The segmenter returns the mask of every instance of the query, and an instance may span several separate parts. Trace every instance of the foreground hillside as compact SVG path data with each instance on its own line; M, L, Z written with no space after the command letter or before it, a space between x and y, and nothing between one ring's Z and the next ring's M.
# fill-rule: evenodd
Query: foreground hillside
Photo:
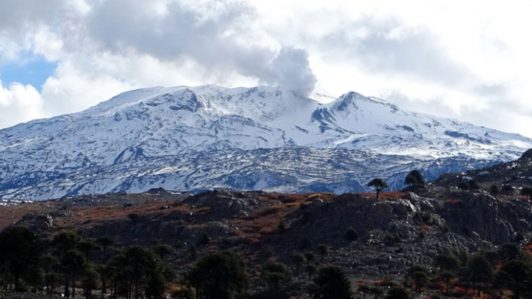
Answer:
M463 171L517 158L526 149L532 147L532 139L449 119L405 111L381 100L349 92L327 104L272 87L241 88L228 89L214 86L149 88L124 93L82 112L31 122L0 130L0 199L44 199L86 194L100 194L121 192L136 193L160 187L170 190L196 191L214 187L238 190L263 190L283 192L332 192L337 193L366 191L365 183L375 176L382 176L395 188L401 188L404 176L412 169L421 169L427 178L434 179L443 173Z
M511 283L496 284L493 276L473 276L471 266L484 261L494 274L503 271L508 263L516 259L529 262L532 245L532 202L529 197L516 194L491 195L485 187L464 189L457 185L429 185L427 189L410 192L384 192L377 201L373 193L344 194L339 196L328 193L292 194L264 192L209 191L195 195L169 192L163 189L154 189L147 193L135 194L120 193L89 196L81 196L0 207L0 227L4 228L10 225L26 227L44 238L50 238L66 231L75 231L88 240L110 239L117 249L125 246L140 245L146 248L159 248L155 244L165 244L169 249L163 258L177 274L165 290L177 296L186 296L181 282L186 282L193 265L214 253L222 251L235 253L248 268L245 272L249 279L246 298L286 298L290 294L302 299L312 294L322 272L318 271L328 265L338 267L357 294L376 295L388 292L391 287L407 287L411 293L439 295L448 293L458 297L483 293L485 298L493 288L510 295ZM272 284L271 277L265 278L265 267L285 278ZM525 285L532 274L532 268L525 268L525 279L519 282ZM442 260L452 260L453 268L447 269ZM448 291L444 278L450 276ZM95 256L102 248L94 247ZM530 158L525 154L520 161Z

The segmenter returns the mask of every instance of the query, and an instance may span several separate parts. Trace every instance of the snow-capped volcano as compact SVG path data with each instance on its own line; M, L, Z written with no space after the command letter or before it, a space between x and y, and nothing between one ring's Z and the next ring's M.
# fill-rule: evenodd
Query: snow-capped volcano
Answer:
M160 87L136 90L123 93L82 112L22 124L0 131L0 197L38 199L85 193L102 193L114 191L138 192L161 186L175 191L219 187L297 191L327 190L339 192L362 189L365 183L374 176L387 178L393 186L400 186L403 174L414 168L422 169L429 178L446 171L456 171L516 158L532 145L532 140L516 134L510 134L449 119L404 111L384 101L350 92L327 104L272 87L238 88L229 89L215 86L181 87Z

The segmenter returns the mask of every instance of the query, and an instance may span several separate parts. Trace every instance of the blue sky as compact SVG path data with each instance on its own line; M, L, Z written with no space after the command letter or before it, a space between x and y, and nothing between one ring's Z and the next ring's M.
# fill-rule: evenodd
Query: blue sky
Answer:
M47 78L53 74L57 66L57 63L47 61L43 56L35 56L28 53L24 55L24 59L15 61L5 64L0 64L0 80L5 85L9 85L12 83L17 82L25 85L30 84L36 89L40 91Z

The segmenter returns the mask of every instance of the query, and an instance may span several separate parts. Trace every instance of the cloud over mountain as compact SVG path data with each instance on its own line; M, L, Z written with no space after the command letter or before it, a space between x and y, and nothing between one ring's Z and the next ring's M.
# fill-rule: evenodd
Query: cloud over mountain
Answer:
M55 71L42 86L32 86L39 93L29 113L0 114L0 128L33 118L77 111L95 104L98 100L129 89L158 85L181 85L217 84L230 87L263 84L280 86L306 96L314 90L335 96L346 90L354 90L373 95L426 112L434 112L490 126L496 114L498 129L530 134L525 128L532 126L531 109L532 85L529 81L532 45L524 36L532 23L524 12L532 10L532 3L520 0L507 4L478 1L456 4L438 0L429 5L422 1L410 0L400 4L369 1L350 2L331 0L326 5L320 2L287 0L257 1L155 0L151 1L101 0L7 0L0 3L0 76L3 90L11 90L12 82L1 77L4 64L26 60L28 55L44 59L56 66ZM3 111L15 110L29 102L18 96L0 99Z

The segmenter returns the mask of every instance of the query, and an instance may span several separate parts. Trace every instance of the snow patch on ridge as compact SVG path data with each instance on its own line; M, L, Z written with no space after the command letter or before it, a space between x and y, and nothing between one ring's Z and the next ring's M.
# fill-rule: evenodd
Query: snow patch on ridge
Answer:
M303 97L293 92L271 87L230 88L209 85L196 87L156 87L125 92L82 112L20 124L0 131L0 198L48 198L81 193L123 191L140 191L159 186L169 189L186 190L218 186L242 188L295 191L322 189L336 191L362 188L368 175L385 176L397 181L403 173L414 168L427 169L427 173L436 175L438 171L458 170L517 158L532 145L531 139L445 118L406 111L376 98L369 98L354 92L347 93L328 103L324 103L326 96L313 94L314 99Z

